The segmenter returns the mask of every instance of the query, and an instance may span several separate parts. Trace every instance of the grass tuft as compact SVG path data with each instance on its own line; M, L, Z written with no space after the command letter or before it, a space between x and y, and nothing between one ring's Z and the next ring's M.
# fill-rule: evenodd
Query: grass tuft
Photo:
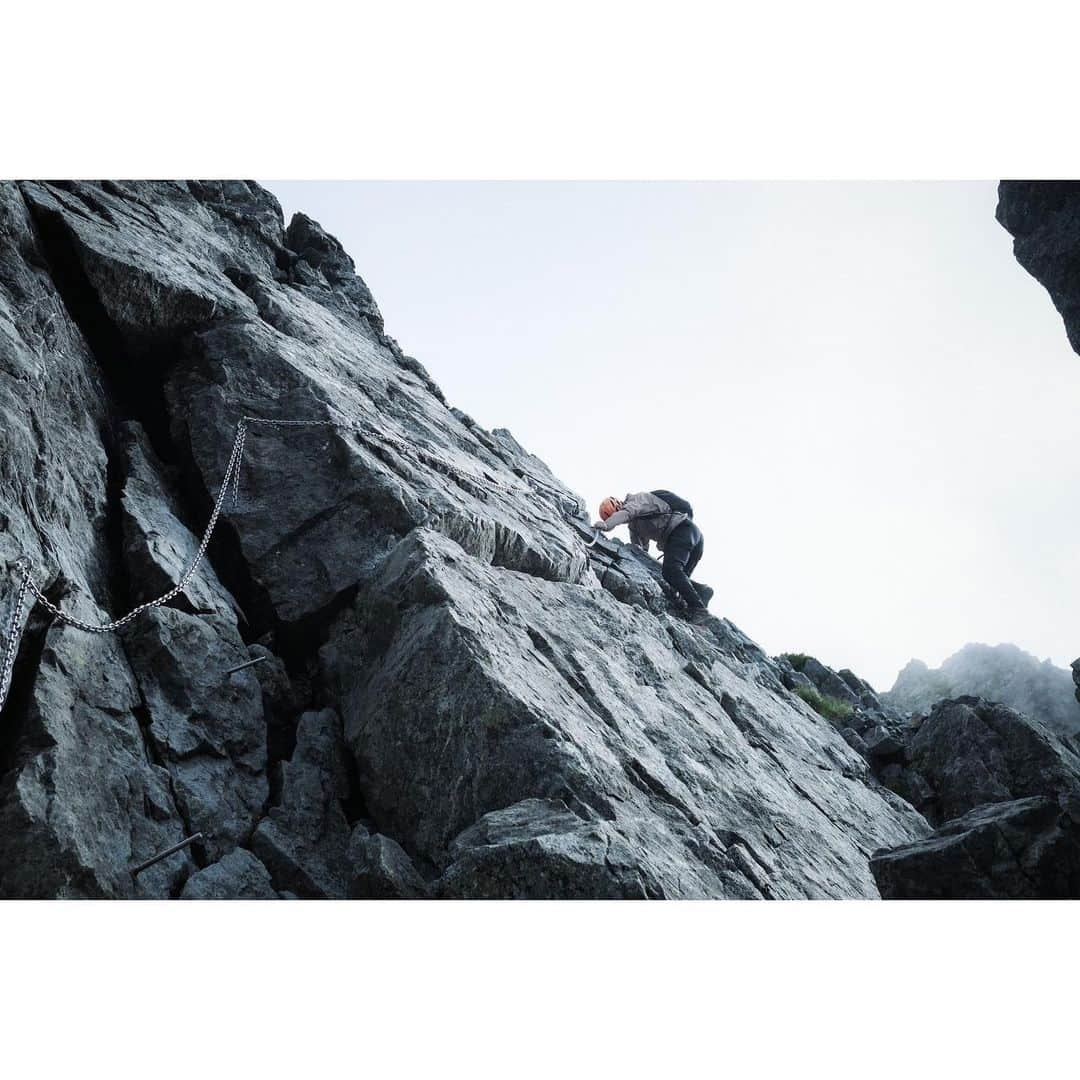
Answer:
M803 686L795 689L796 694L822 716L832 721L845 720L853 712L853 705L821 693L816 688Z

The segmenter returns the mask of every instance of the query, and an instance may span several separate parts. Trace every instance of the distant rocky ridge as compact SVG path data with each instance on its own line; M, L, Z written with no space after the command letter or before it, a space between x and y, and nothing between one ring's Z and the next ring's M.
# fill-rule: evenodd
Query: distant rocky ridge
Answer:
M1048 660L1042 661L1012 644L968 644L944 661L938 669L931 669L921 660L911 660L899 674L892 688L881 696L883 702L901 711L928 712L939 700L968 695L1002 703L1017 711L1041 721L1060 735L1073 736L1080 734L1080 705L1071 673L1054 665Z

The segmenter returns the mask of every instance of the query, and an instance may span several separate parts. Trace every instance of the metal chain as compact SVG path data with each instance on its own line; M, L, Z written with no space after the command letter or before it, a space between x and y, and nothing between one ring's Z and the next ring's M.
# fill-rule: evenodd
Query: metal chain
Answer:
M24 565L24 576L16 596L8 629L5 653L3 663L0 669L0 709L1 711L6 701L16 657L19 639L21 635L21 622L29 581L29 567Z
M247 424L242 420L238 426L236 441L238 446L237 457L238 461L242 460L243 453L246 440ZM233 471L233 506L235 510L239 503L239 491L240 469L238 465ZM228 487L228 473L223 483L223 489Z
M36 600L57 619L87 633L102 634L115 632L130 623L145 611L166 604L180 594L192 580L205 556L224 505L231 481L233 489L234 505L239 496L239 479L248 425L257 424L280 428L306 426L338 426L334 420L278 420L244 415L238 422L231 454L209 520L194 558L175 586L160 597L139 605L119 619L103 624L87 623L65 612L47 598L34 580L32 564L25 556L21 558L23 579L17 594L8 631L4 658L0 670L0 712L5 705L21 633L21 622L27 591L32 592Z

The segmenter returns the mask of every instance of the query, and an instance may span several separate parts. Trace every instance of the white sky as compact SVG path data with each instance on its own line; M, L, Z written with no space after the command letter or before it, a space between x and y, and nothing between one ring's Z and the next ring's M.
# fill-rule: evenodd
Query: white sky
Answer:
M269 182L287 214L303 209L343 242L381 307L389 333L426 365L449 399L487 428L505 426L595 508L602 496L665 486L692 500L707 543L698 576L716 588L712 611L730 618L770 652L808 651L835 667L849 666L883 690L912 655L936 664L968 641L1010 641L1065 666L1080 652L1077 605L1080 462L1080 363L1044 290L1012 258L1010 236L995 222L996 183L415 183Z

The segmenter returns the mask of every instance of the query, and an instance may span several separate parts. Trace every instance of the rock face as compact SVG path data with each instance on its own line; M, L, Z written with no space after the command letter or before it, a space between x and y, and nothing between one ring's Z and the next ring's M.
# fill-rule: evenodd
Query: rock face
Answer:
M889 787L895 789L889 781L891 768L902 756L914 729L911 720L882 702L872 686L849 669L835 671L813 657L802 654L787 654L776 658L782 683L827 718L848 745L864 758L874 773Z
M837 726L792 692L799 680L724 619L691 628L651 559L607 537L594 543L581 501L505 431L486 431L445 401L421 365L386 336L376 304L338 243L303 215L286 227L273 197L250 182L0 184L0 615L10 612L23 555L53 602L94 623L146 601L181 576L217 499L242 416L309 422L304 426L250 426L239 475L196 581L170 604L147 611L118 634L92 634L49 619L39 607L24 618L11 692L0 716L0 895L116 897L877 897L871 854L923 841L932 826L880 779L891 765L907 766L909 731L852 673L811 672L836 679L857 726ZM203 839L135 876L130 867L196 831ZM1028 793L1012 769L1000 796L1013 802Z
M259 823L251 847L269 869L276 886L300 896L314 898L345 898L348 885L350 827L345 810L349 799L348 770L339 717L332 709L304 713L298 720L295 748L290 759L279 766L281 776L278 794L265 819Z
M1080 181L1030 181L1015 180L1000 182L996 219L1014 236L1014 254L1020 264L1046 288L1056 308L1062 315L1070 342L1074 349L1080 351L1080 214Z
M913 660L900 672L892 689L882 696L884 702L900 711L926 713L939 701L960 696L975 696L998 702L1042 722L1061 735L1074 736L1080 733L1080 706L1070 672L1033 656L1010 644L996 645L969 644L950 657L937 669L929 669L922 661Z
M413 852L458 881L457 858L477 859L476 825L490 815L514 817L509 836L492 821L481 853L486 875L506 859L518 866L527 850L530 871L499 872L509 895L703 896L722 895L827 895L845 877L854 891L861 859L850 852L851 834L830 825L834 814L870 824L884 800L907 827L922 828L905 806L876 787L863 764L821 719L785 693L769 662L730 630L700 634L678 621L617 600L603 589L497 568L468 555L456 541L432 529L417 529L389 554L379 576L340 620L323 652L323 665L346 718L345 734L369 811L391 836L409 836ZM752 854L753 877L736 861L734 846Z
M1080 181L1053 181L1007 180L999 183L996 219L1014 236L1014 254L1020 264L1045 287L1056 308L1062 315L1069 341L1075 351L1080 352ZM1080 661L1075 661L1072 666L1078 700L1080 695Z

